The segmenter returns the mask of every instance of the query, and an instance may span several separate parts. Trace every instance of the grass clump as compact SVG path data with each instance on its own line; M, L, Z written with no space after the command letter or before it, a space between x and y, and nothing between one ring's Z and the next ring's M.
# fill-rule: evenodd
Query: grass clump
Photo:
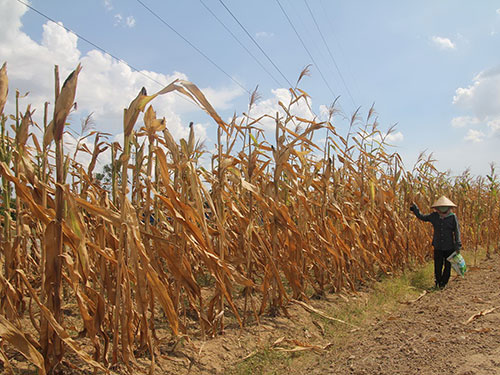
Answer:
M266 348L259 351L254 355L247 359L241 362L232 369L225 372L226 375L274 375L280 374L290 368L292 358L292 354L275 351L269 348Z
M430 288L433 284L433 263L429 262L423 267L413 272L408 275L409 286L416 288L418 290L426 290Z
M374 319L393 311L399 306L401 302L415 298L424 290L428 290L433 284L433 269L432 262L413 271L408 271L396 277L385 278L369 286L368 290L356 293L345 303L340 305L331 312L335 316L351 324L361 327L368 324ZM349 328L344 327L339 323L328 322L335 332L337 336L341 330L349 331Z

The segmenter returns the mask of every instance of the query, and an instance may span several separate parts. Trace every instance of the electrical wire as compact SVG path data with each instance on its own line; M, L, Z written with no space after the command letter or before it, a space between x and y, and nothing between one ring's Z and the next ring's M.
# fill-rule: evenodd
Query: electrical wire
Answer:
M238 19L231 11L222 0L218 0L243 30L252 41L259 49L264 55L267 59L280 74L282 77L288 84L290 88L294 87L282 72L279 68L268 55L263 49L255 40L252 36L247 30L241 23Z
M238 38L224 23L204 2L203 0L199 0L200 2L207 10L225 29L239 44L259 65L271 78L279 87L281 85L278 81L265 67L256 57Z
M251 92L239 82L230 75L222 68L208 56L197 47L185 37L169 24L160 16L140 0L135 0L140 4L147 10L156 18L166 26L172 31L179 37L188 44L194 49L208 61L220 71L234 82L241 88L249 94L251 95Z
M306 5L310 14L319 33L325 46L326 46L328 52L340 77L345 88L355 108L357 106L353 97L350 91L340 70L337 63L321 30L311 9L309 5L306 0L303 1Z
M312 55L301 37L285 10L281 4L279 0L276 0L281 10L285 16L295 33L304 48L309 56L311 60L316 67L325 84L326 85L333 96L334 97L336 97L332 89L328 83L321 70L319 66Z
M345 54L341 44L335 35L335 32L332 27L331 23L326 23L331 37L334 41L337 47L337 49L341 56L345 58ZM350 70L350 64L345 65L352 87L356 93L360 93L359 87L357 83L356 75ZM320 0L319 3L321 7L323 14L330 19L333 17L328 17L328 11L325 7L322 0Z

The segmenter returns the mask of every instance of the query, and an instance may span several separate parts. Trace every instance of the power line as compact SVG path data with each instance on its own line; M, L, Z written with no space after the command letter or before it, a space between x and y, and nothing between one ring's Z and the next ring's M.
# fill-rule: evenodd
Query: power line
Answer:
M228 77L234 82L241 88L249 94L251 95L251 92L239 82L230 75L222 68L209 57L174 28L155 12L140 0L135 0L139 3L155 17L172 31L184 41L188 44L200 54L220 71Z
M241 23L237 18L231 11L224 3L222 0L219 0L219 1L233 18L244 31L247 35L252 41L255 44L268 60L280 74L284 80L288 83L289 87L292 88L293 86L279 68L268 55L262 48L255 40L247 30Z
M238 38L217 16L203 1L204 0L199 0L200 2L207 10L225 29L239 44L259 65L274 81L279 87L281 85L277 80L265 67L256 57Z
M334 97L336 97L332 89L326 80L319 66L316 62L306 45L286 12L282 6L279 0L276 0L281 10L290 24L296 35L309 56L311 60L318 70L325 84L328 88L333 96Z
M140 74L146 78L158 84L164 88L165 84L146 74L137 68L122 59L107 51L101 47L62 24L55 21L55 20L21 0L16 0L20 3L24 5L36 13L60 27L73 34L90 45L107 55L129 67L132 70ZM185 97L180 95L176 91L175 93L176 95L190 103L195 105L192 101Z
M303 0L306 5L310 14L319 33L322 39L323 43L324 43L331 58L339 75L348 94L351 100L354 105L356 108L356 104L354 99L345 81L343 76L333 55L328 45L320 28L312 11L307 2L307 0Z
M335 32L332 27L331 23L327 22L327 26L329 30L331 36L335 42L340 53L345 59L345 54L344 52L341 44L335 35ZM350 65L348 64L347 63L346 68L347 72L351 79L351 82L353 86L355 91L359 94L359 87L357 83L356 77L350 69ZM319 1L319 2L324 15L328 17L328 12L324 5L322 0Z

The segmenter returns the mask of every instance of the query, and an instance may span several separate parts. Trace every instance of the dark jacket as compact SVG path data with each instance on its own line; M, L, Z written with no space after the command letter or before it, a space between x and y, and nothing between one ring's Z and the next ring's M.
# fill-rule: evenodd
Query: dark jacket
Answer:
M434 228L434 232L432 244L436 250L447 251L452 250L456 251L461 249L462 245L461 243L459 225L458 220L455 214L451 213L442 219L437 211L429 214L421 214L417 206L413 211L416 217L421 220L432 224Z

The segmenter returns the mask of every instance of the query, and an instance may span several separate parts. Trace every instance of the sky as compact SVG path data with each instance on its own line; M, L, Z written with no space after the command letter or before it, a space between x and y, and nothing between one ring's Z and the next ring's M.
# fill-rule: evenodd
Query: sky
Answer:
M250 93L258 86L260 100L252 110L252 116L280 111L278 102L289 100L288 88L296 85L300 72L310 64L310 75L303 78L298 86L310 96L311 112L306 105L296 106L295 112L307 118L324 117L326 109L338 95L337 108L342 112L333 119L339 134L346 136L349 124L347 120L358 107L363 119L374 104L382 132L397 124L389 140L410 171L421 151L433 155L438 169L458 176L467 168L475 175L486 175L490 170L490 162L499 163L500 129L500 2L487 0L476 1L454 0L391 1L282 0L188 0L184 1L114 0L61 1L21 0L36 10L29 9L18 0L0 0L0 64L7 62L10 90L6 110L12 114L16 89L29 95L21 100L21 110L31 103L36 110L34 119L40 123L44 103L53 99L54 65L58 64L63 80L80 62L83 67L78 80L77 109L70 117L72 133L79 133L81 121L91 112L95 130L110 133L111 140L121 138L123 111L143 86L152 94L177 78L191 81L201 89L221 116L226 119L247 112ZM168 94L152 102L158 116L166 118L168 127L175 138L187 137L189 121L194 121L196 134L210 151L215 145L216 123L198 108L178 95Z

